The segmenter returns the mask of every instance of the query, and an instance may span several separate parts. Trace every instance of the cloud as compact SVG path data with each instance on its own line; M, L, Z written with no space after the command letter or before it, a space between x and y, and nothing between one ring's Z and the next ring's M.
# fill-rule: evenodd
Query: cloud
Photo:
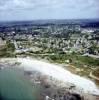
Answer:
M13 14L14 15L18 17L23 18L23 16L27 16L25 17L30 18L30 16L32 16L31 18L35 16L35 18L37 18L41 16L41 17L45 18L46 15L46 18L51 17L49 18L53 18L53 16L56 18L60 18L65 17L63 18L70 17L68 18L75 17L98 17L99 15L98 16L99 8L99 0L0 0L0 18L3 19L4 19L5 14L6 15L8 15L8 20L10 15L10 18L14 18Z
M47 8L55 8L64 7L68 9L74 8L77 9L75 8L79 8L83 9L87 7L90 7L95 6L93 7L99 6L97 4L99 3L98 0L0 0L0 9L3 10L10 10L8 9L12 10L10 9L14 10L15 8L16 10L20 9L18 10L23 9L35 9L33 8L38 9L42 8L40 7Z

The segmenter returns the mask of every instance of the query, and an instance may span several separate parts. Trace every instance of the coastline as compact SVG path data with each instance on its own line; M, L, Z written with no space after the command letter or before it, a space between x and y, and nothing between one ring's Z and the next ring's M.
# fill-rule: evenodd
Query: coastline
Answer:
M70 80L69 80L69 83L68 80L65 81L63 79L65 79L66 77L59 75L59 74L66 75L66 74L62 74L61 71L58 71L62 69L62 70L66 70L66 68L64 68L65 67L57 64L53 64L52 63L50 64L49 61L41 60L40 59L38 60L38 59L30 58L29 56L28 58L4 58L4 59L2 58L2 59L0 59L0 62L3 62L4 63L5 62L6 64L9 63L13 65L13 64L16 64L16 65L19 64L18 68L23 68L25 72L25 71L28 72L28 71L31 72L31 71L36 71L41 73L44 75L48 78L49 77L49 78L52 78L51 84L53 82L53 84L56 84L58 87L65 87L68 86L68 87L74 86L75 87L75 84L72 84L72 82L70 82ZM84 89L78 88L79 86L76 87L76 89L73 89L69 91L74 92L74 93L76 92L77 93L85 95L85 94L88 94L88 95L99 95L98 93L95 93L95 90L94 93L92 93L90 91L89 92L88 91L85 93L85 91L83 90ZM53 74L54 73L54 71L53 71L49 69L50 70L46 69L47 65L49 68L53 68L54 67L54 69L53 70L56 70L55 72L57 71L57 72L59 72L59 74L56 73L55 74ZM68 73L67 75L71 75L73 73L66 71L66 73ZM47 70L49 71L52 71L51 73L52 75L51 76L49 72L46 73ZM94 87L93 85L94 84L89 82L90 80L87 81L90 83L89 85L91 85L92 84L92 86ZM37 68L34 68L33 63ZM27 64L31 63L29 67ZM56 67L59 68L59 70L58 69L56 70ZM57 76L61 76L59 79ZM72 79L73 79L73 76L71 76ZM56 74L56 76L52 76ZM43 70L41 69L42 66ZM69 79L70 77L67 77ZM39 68L38 65L40 66ZM45 65L43 65L44 63ZM45 66L44 68L43 66ZM51 67L52 65L53 67ZM60 78L62 78L62 80ZM84 82L83 84L85 84ZM64 77L64 78L61 77ZM80 79L80 77L79 78ZM69 85L71 85L69 86ZM79 90L81 90L79 91ZM12 61L12 62L11 62ZM35 64L34 63L35 63ZM20 64L21 64L21 65ZM32 66L31 65L32 65ZM46 65L46 66L45 66ZM54 66L55 66L55 67ZM45 70L46 69L46 70ZM67 70L68 70L68 69ZM74 74L73 74L74 75ZM75 76L76 77L76 76ZM78 78L78 77L77 77ZM86 79L85 79L86 80ZM79 80L80 81L80 80ZM71 83L71 84L70 83ZM79 83L80 84L80 83ZM76 84L77 85L77 84ZM96 88L96 87L95 87ZM91 89L91 88L90 88ZM89 99L90 100L90 99ZM94 100L94 99L93 100Z

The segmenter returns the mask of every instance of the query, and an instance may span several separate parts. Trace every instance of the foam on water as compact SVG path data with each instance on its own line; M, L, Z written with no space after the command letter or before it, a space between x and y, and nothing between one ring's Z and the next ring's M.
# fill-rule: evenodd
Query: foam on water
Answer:
M96 86L95 83L88 79L86 79L77 75L73 74L65 69L59 66L45 62L32 59L28 58L18 58L18 61L21 62L21 66L25 68L23 69L30 71L35 70L40 72L46 75L51 76L54 78L55 78L64 82L69 82L74 84L78 87L79 87L85 91L83 92L89 92L94 94L98 94L99 96L99 90Z

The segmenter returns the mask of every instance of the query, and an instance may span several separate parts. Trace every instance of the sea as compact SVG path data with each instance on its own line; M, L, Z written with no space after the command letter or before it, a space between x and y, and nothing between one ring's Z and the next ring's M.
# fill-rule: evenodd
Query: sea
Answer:
M40 92L39 94L39 87L35 85L34 87L31 82L24 76L24 72L21 70L17 69L5 68L7 69L0 70L0 100L38 100Z

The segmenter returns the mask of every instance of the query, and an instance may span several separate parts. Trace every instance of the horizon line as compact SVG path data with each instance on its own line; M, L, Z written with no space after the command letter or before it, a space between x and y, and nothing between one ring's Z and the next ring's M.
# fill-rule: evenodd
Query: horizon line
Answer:
M65 19L33 19L21 20L0 20L0 22L20 22L25 21L23 22L28 21L45 21L50 20L48 21L54 20L52 21L57 20L94 20L98 21L99 19L99 18L77 18L79 19L76 18L72 19L74 18L69 18L71 19L67 18Z

